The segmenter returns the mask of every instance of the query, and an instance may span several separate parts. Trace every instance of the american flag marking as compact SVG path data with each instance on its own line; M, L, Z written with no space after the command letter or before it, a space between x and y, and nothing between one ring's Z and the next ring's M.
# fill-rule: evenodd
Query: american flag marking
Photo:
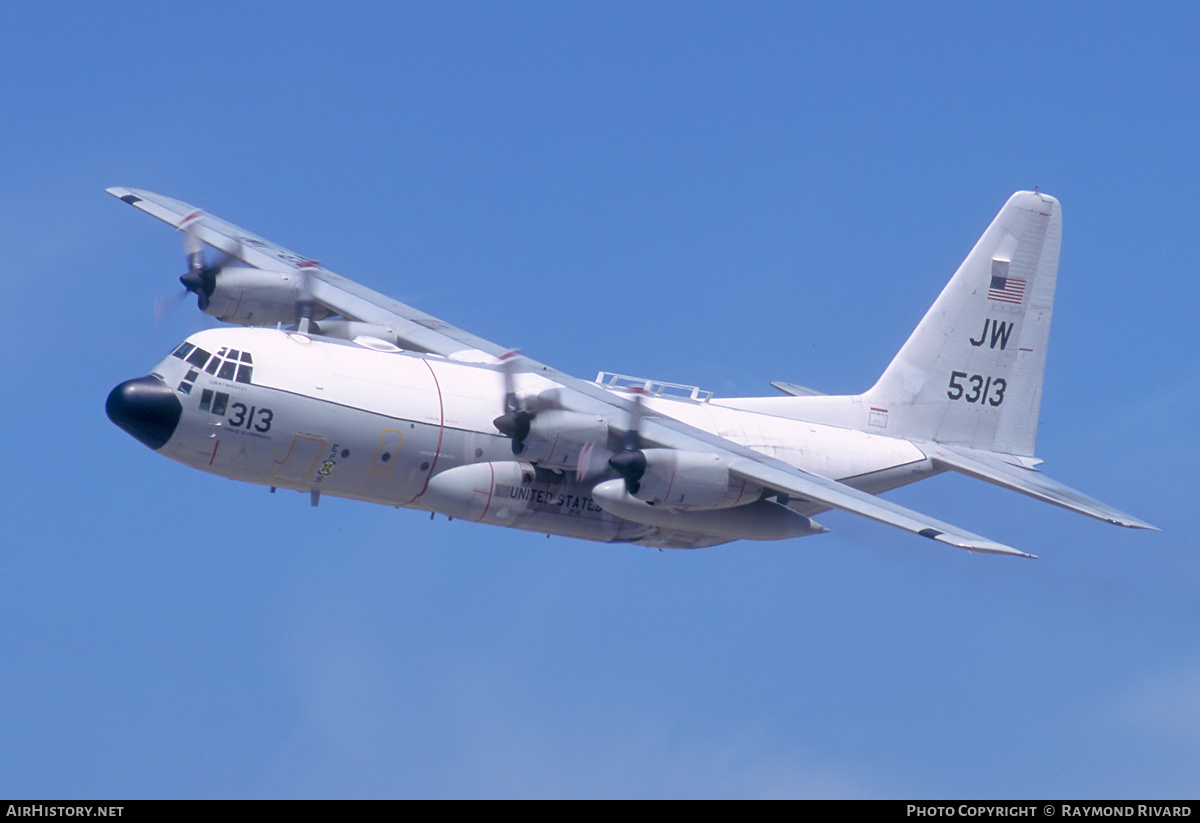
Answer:
M1017 304L1021 304L1025 292L1026 280L1002 276L993 274L987 296L989 300Z

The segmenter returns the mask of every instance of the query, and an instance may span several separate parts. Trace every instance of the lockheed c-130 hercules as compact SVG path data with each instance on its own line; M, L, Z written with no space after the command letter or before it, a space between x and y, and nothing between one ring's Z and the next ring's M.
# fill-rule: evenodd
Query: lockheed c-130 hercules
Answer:
M314 262L179 201L136 189L110 188L109 193L182 231L188 267L181 281L205 313L234 325L193 333L146 376L122 383L109 394L106 409L111 420L147 446L181 463L233 479L310 493L313 506L325 494L441 513L449 517L603 542L627 542L663 548L700 548L740 539L777 540L826 532L812 517L830 509L844 510L956 547L983 552L1031 556L874 496L950 469L1120 526L1155 528L1044 476L1034 450L1061 237L1059 201L1039 192L1018 192L1009 199L878 381L861 396L829 396L788 383L774 383L781 396L719 399L694 387L603 373L594 382L577 379L334 274Z

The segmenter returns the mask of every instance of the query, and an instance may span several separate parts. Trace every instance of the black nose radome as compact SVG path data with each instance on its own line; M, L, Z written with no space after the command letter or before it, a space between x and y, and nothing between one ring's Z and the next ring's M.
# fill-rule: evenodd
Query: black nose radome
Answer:
M181 417L182 406L172 390L159 377L147 376L124 382L114 388L107 398L106 411L110 420L140 441L156 451L169 441Z

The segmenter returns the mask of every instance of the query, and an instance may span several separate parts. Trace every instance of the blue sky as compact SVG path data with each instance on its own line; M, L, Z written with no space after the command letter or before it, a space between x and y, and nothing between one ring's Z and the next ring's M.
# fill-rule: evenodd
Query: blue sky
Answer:
M1195 797L1200 791L1200 515L1195 504L1200 352L1196 343L1200 12L1191 4L702 4L294 4L10 5L0 12L0 212L10 310L2 327L10 438L0 576L0 797L501 796ZM147 188L191 202L456 324L586 378L602 369L700 385L723 395L771 394L770 379L853 393L872 383L1010 193L1036 186L1063 202L1065 236L1037 450L1051 476L1163 527L1161 534L1121 530L955 475L894 492L896 501L1040 556L1037 562L966 554L840 513L823 516L831 535L677 553L546 538L357 503L279 494L191 471L148 450L105 419L104 397L209 320L187 304L157 330L150 307L184 269L177 236L102 191L110 185Z

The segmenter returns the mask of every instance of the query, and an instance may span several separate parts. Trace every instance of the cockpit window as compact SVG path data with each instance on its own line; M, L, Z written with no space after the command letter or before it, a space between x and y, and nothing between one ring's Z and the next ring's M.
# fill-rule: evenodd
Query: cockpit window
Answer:
M205 389L202 391L198 407L201 412L208 412L214 415L225 416L227 409L230 398L229 394L221 392L214 392L213 390Z
M186 362L198 367L203 367L210 357L210 353L202 349L197 348L186 358Z
M201 369L219 379L239 382L245 384L252 384L253 359L249 352L225 348L221 348L215 356L189 343L184 343L171 354L197 368L190 371L185 381L191 383L198 377L197 369ZM184 388L180 385L180 391L189 392L191 387Z

